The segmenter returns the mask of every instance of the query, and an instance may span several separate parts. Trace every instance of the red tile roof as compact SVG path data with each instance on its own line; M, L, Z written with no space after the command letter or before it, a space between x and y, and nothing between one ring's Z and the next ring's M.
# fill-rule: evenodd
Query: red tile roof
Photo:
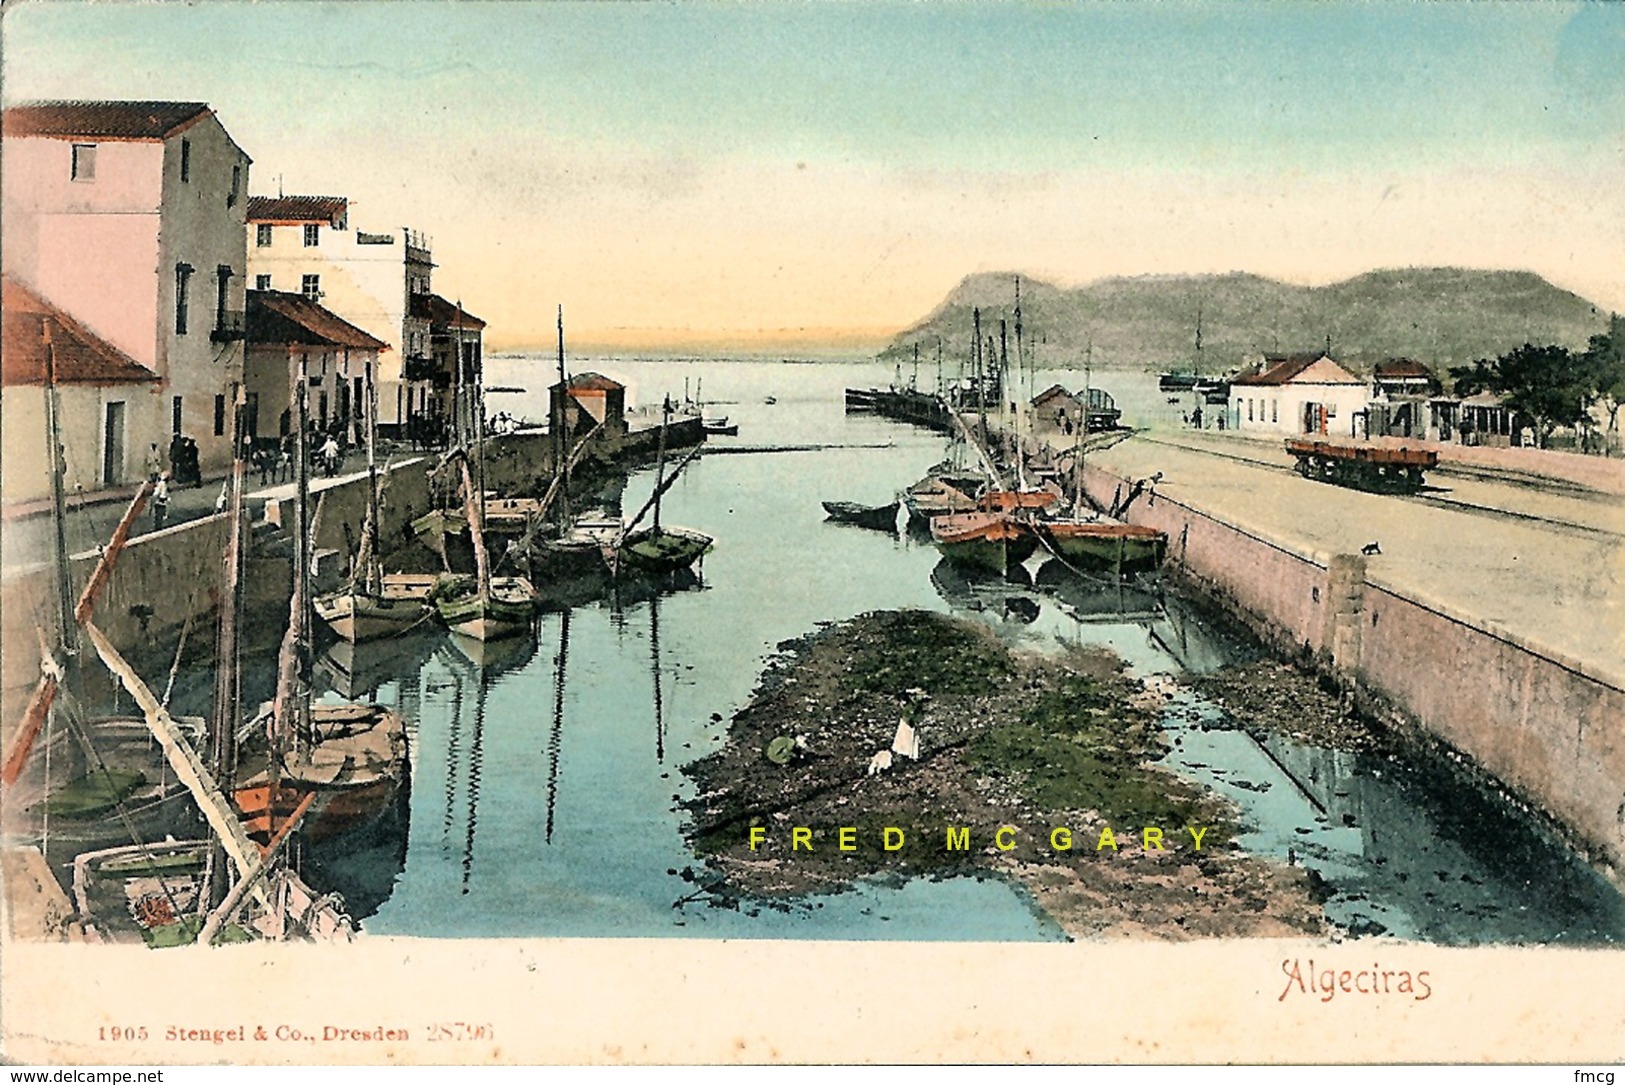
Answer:
M246 338L249 345L288 345L299 344L385 351L390 346L300 294L284 292L251 290L247 292Z
M1398 358L1375 364L1374 374L1377 379L1433 379L1433 375L1429 369L1420 363L1408 358Z
M250 224L268 223L273 224L316 223L339 224L346 217L348 201L345 197L296 195L292 196L251 196L248 203L247 220Z
M433 324L470 330L478 330L486 327L486 322L454 303L436 294L413 294L410 300L410 315L416 318L427 320Z
M1052 399L1062 396L1066 396L1075 400L1076 398L1062 386L1058 384L1054 384L1033 398L1031 402L1035 406L1039 406Z
M1258 373L1243 375L1232 380L1232 385L1258 386L1276 386L1289 383L1310 367L1323 359L1335 366L1337 362L1325 351L1288 354L1264 355L1264 369ZM1350 382L1337 381L1333 383L1364 383L1351 376Z
M32 290L8 275L0 283L0 382L5 386L46 384L45 332L49 331L56 383L100 385L158 381L158 375L103 339Z
M161 141L214 113L206 103L154 101L43 101L17 105L3 110L4 136L37 136L107 140Z
M625 386L601 374L594 372L586 372L571 376L568 380L568 385L571 392L605 392L619 390L623 390ZM557 389L559 384L555 383L552 388Z

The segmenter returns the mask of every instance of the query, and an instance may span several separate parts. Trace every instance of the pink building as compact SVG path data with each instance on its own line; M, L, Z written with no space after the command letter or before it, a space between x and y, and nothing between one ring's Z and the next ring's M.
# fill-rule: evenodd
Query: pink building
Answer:
M98 421L95 451L70 450L70 454L101 464L96 486L123 485L140 473L142 455L152 441L166 450L173 433L195 439L204 469L228 462L230 451L226 404L231 383L241 378L246 257L244 228L250 159L231 138L207 104L194 102L61 101L22 104L3 111L5 182L1 223L5 271L160 380L160 397L140 410L133 401L118 413L109 404Z

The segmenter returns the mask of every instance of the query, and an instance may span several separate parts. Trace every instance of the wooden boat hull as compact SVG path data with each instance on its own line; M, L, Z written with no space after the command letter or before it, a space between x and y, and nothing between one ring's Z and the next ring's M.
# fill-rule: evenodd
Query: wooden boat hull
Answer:
M409 755L404 719L379 705L319 704L310 708L317 741L302 759L290 758L273 772L267 762L233 791L233 802L249 835L263 845L290 819L308 794L314 796L303 820L306 837L314 843L354 833L376 823L390 808L409 771Z
M547 540L533 544L529 553L533 571L545 580L587 576L606 569L603 545L595 540L568 538Z
M932 540L945 559L959 567L983 569L1002 576L1032 556L1039 542L1025 525L1011 517L998 513L968 512L935 517L931 524Z
M443 620L452 631L480 640L491 640L518 635L530 629L536 606L536 591L524 578L494 578L489 595L481 596L475 591L472 577L445 578L436 593L436 606Z
M316 613L342 639L354 643L399 635L424 620L430 609L426 598L415 599L391 597L387 590L378 595L352 589L317 598L314 602Z
M712 538L699 532L681 528L650 528L630 534L622 543L618 552L620 567L624 570L647 575L663 575L690 567L713 547Z
M1156 529L1113 521L1053 521L1039 524L1039 528L1052 549L1067 562L1077 568L1094 571L1114 570L1137 571L1154 568L1160 564L1166 551L1166 535Z
M976 510L976 501L958 486L939 478L928 478L910 488L904 495L904 501L913 516L926 520L950 514Z
M899 503L895 500L885 506L867 506L845 502L821 502L828 519L838 522L848 523L867 528L891 532L895 530Z

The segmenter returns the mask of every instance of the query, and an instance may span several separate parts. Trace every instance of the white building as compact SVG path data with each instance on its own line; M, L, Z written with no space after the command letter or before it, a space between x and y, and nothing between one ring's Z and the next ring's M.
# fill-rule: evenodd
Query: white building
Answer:
M1325 352L1264 356L1259 371L1232 379L1228 407L1232 427L1239 430L1305 434L1314 433L1338 437L1364 436L1363 427L1369 396L1366 382L1347 371Z
M245 433L259 443L275 441L295 431L297 377L302 367L306 375L308 423L321 433L340 437L343 444L364 444L368 369L376 373L380 352L388 349L386 344L299 293L250 291L248 295L248 358L245 375Z
M251 285L258 290L301 293L387 345L378 382L380 431L387 435L403 434L408 419L437 413L430 321L417 297L431 294L433 263L430 241L422 234L405 227L378 233L351 228L347 198L322 196L251 197L247 217L247 242Z
M205 103L71 101L21 104L4 110L4 270L161 381L162 409L154 411L107 403L98 421L99 486L121 485L137 475L149 441L167 450L172 433L193 438L204 468L227 463L231 452L226 410L227 391L242 372L241 336L246 266L243 229L250 161Z

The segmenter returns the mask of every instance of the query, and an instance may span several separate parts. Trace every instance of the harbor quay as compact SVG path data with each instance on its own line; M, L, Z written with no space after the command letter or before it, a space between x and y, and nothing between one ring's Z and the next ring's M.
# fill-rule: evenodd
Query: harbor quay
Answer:
M186 627L195 635L216 610L228 516L215 514L133 537L123 548L96 605L97 623L115 649L143 660L157 645L173 645ZM48 561L12 569L4 579L3 636L7 649L0 661L0 717L6 721L5 743L40 675L39 630L54 638L57 618L55 575ZM319 579L336 580L344 575L342 556L360 536L367 505L367 475L364 470L311 483L311 506L321 510L313 525ZM486 489L504 494L540 493L554 473L552 438L538 429L490 438L485 449ZM433 507L430 476L436 456L415 454L388 464L379 529L386 551L410 534L411 521ZM658 415L627 414L625 432L604 431L593 437L582 458L615 468L643 461L658 453L660 422ZM273 623L283 623L292 583L284 556L279 570L267 567L278 558L258 558L259 574L245 578L245 613L273 615ZM249 490L244 502L254 527L290 523L296 487L290 483ZM672 418L666 433L667 448L692 447L704 439L699 415ZM100 557L100 548L69 555L70 579L75 598L93 574ZM213 643L211 635L197 635L197 644Z
M1439 465L1422 492L1411 496L1368 493L1298 477L1281 447L1215 435L1156 431L1138 434L1086 455L1084 486L1091 498L1106 506L1137 481L1154 479L1125 518L1162 530L1169 540L1167 571L1225 607L1279 649L1314 666L1380 720L1439 740L1524 804L1549 816L1587 858L1619 885L1625 868L1625 614L1620 577L1625 548L1625 510L1606 479L1532 479L1552 461L1530 456L1534 471L1498 464Z

